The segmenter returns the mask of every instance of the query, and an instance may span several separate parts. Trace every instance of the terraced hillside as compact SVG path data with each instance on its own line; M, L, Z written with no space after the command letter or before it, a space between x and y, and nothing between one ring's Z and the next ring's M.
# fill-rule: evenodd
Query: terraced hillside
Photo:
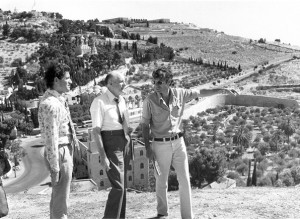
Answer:
M197 58L201 58L210 62L227 61L227 65L237 67L240 63L243 69L259 65L275 58L285 57L288 54L292 53L293 49L285 48L268 44L260 44L255 41L259 39L249 39L237 36L233 36L217 31L205 28L196 28L192 25L182 24L151 24L149 28L136 28L128 30L131 32L139 32L146 40L149 36L158 37L158 44L162 43L175 49L180 52L180 56L186 58L192 57Z

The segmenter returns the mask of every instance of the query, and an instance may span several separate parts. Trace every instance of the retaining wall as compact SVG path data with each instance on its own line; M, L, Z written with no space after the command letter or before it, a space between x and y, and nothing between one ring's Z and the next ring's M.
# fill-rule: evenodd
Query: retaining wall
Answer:
M198 112L200 112L204 111L209 108L214 108L218 106L230 105L247 106L270 107L279 107L299 108L299 104L296 100L292 100L272 97L252 95L240 95L236 96L230 95L216 95L209 97L205 98L194 105L185 110L183 117L185 119L189 118L189 116L193 115L193 116L197 115Z

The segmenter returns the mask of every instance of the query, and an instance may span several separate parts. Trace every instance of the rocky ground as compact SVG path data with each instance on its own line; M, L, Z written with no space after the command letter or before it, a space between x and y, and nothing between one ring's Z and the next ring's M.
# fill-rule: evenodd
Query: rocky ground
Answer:
M300 188L295 187L285 188L270 188L252 187L250 188L216 189L193 189L193 206L195 219L221 218L224 219L254 219L273 218L271 219L288 218L300 218L300 203L299 198L300 192ZM6 219L40 219L49 218L48 210L50 194L40 195L34 194L8 194L8 199L10 212ZM70 198L69 219L91 219L102 218L108 191L95 191L97 192L79 193L72 193ZM129 192L127 198L127 218L134 219L145 219L155 215L156 202L155 193L139 193ZM175 219L180 218L180 212L178 192L170 192L169 197L170 219Z

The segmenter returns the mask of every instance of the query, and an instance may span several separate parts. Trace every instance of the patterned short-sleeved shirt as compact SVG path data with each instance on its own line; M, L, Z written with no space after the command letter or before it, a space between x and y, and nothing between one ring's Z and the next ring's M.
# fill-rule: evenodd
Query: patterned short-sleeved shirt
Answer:
M40 102L38 113L39 124L40 126L42 139L44 139L45 148L46 152L46 157L49 162L51 171L56 172L60 170L59 166L59 162L58 145L60 144L71 143L71 133L69 124L70 120L70 115L69 109L65 107L66 99L60 94L54 90L48 89L43 96Z

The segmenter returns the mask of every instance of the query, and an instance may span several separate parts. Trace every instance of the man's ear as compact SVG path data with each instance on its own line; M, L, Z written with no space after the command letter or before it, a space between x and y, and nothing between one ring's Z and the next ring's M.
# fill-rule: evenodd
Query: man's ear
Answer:
M172 86L174 82L172 79L169 79L167 83L169 86Z
M60 80L56 77L54 79L55 84L56 83Z

